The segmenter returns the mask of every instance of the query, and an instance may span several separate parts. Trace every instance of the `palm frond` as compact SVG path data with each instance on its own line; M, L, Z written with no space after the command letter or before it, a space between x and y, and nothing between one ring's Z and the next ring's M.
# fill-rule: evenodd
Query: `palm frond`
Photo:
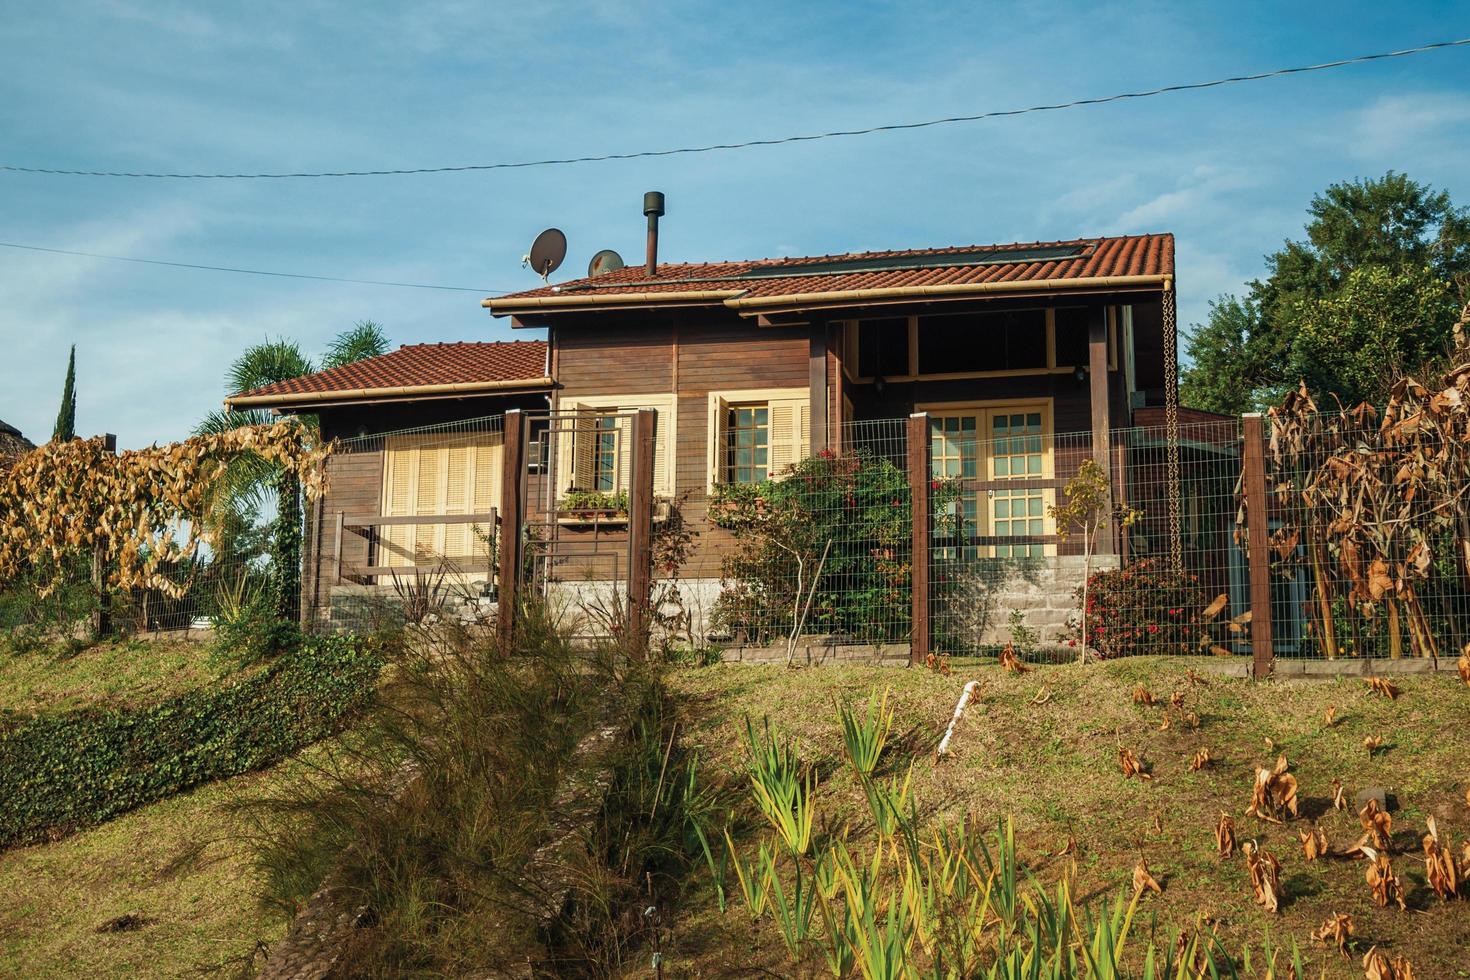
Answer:
M355 323L353 327L338 334L329 345L327 353L323 360L323 369L330 369L385 354L390 348L390 343L381 325L371 320L363 320Z

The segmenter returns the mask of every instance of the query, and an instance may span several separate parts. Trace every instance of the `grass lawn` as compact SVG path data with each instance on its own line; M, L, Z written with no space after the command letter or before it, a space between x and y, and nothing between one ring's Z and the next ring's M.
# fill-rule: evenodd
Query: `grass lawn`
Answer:
M105 641L73 654L45 650L17 653L0 646L0 716L9 711L28 714L65 711L85 707L113 707L150 704L189 689L209 685L231 671L229 663L213 659L209 644L181 639L127 639Z
M1202 672L1207 684L1193 685L1185 678L1190 662L1149 658L1088 665L1041 666L1016 676L991 665L959 667L949 678L927 671L834 666L800 670L736 665L674 671L669 682L686 703L686 742L700 753L705 780L732 778L742 787L743 725L747 713L792 735L820 774L818 826L849 828L852 839L867 839L874 832L867 804L843 758L834 702L857 702L890 686L896 731L879 773L902 773L910 763L922 820L956 822L973 813L985 827L1008 815L1014 819L1021 855L1042 882L1055 881L1071 858L1055 856L1074 835L1079 896L1111 899L1128 884L1141 854L1165 890L1142 901L1143 928L1156 912L1162 936L1169 925L1189 926L1202 913L1212 917L1233 953L1248 941L1258 949L1267 928L1278 945L1296 940L1310 959L1310 975L1361 977L1360 955L1373 943L1410 958L1417 977L1470 977L1470 901L1443 903L1426 886L1420 840L1429 814L1456 843L1470 836L1470 691L1454 675L1395 677L1404 694L1394 701L1370 692L1360 678L1258 684ZM663 952L671 976L805 975L788 961L777 929L768 919L752 926L731 875L732 909L720 916L706 872L698 875L682 901ZM1368 785L1385 787L1396 799L1394 867L1408 893L1409 912L1374 907L1364 877L1365 863L1337 858L1307 863L1296 832L1319 821L1335 847L1349 847L1361 834L1356 815L1330 809L1334 777L1352 794ZM1272 916L1255 906L1242 857L1218 858L1213 831L1222 810L1234 815L1240 841L1254 840L1281 860L1285 895L1281 914ZM1278 826L1246 816L1256 766L1269 766L1284 752L1300 785L1302 818ZM1335 912L1349 913L1356 922L1358 951L1349 963L1308 936ZM937 765L933 751L967 679L981 681L979 696L958 727L949 757ZM1124 778L1117 761L1120 744L1134 751L1153 772L1150 781ZM1186 699L1167 730L1160 730L1170 695L1179 689ZM1158 706L1136 705L1131 694L1140 683L1157 697ZM1215 761L1191 773L1188 762L1203 747ZM1381 734L1385 746L1370 758L1361 742ZM765 830L747 820L746 847ZM1190 711L1200 718L1197 730L1181 719ZM1328 706L1336 706L1336 724L1323 720ZM820 956L806 965L820 973Z
M281 915L263 910L240 819L229 812L228 802L272 789L287 777L292 761L274 769L212 784L142 808L61 841L0 852L0 976L244 976L259 944L273 944L285 931ZM129 914L142 917L138 928L99 932L107 922Z

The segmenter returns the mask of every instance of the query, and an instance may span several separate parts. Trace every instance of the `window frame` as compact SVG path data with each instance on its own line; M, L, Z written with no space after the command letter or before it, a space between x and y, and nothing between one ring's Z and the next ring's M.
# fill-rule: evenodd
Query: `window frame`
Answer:
M726 439L720 453L725 457L721 465L721 482L727 484L758 484L770 480L770 402L727 402L722 410L727 414L723 429ZM737 451L743 448L749 448L753 453L764 450L765 458L760 464L753 461L747 466L742 466L737 459ZM766 413L764 422L755 421L749 426L741 426L736 424L741 412ZM735 434L744 431L757 432L756 440L748 447L742 447L735 440ZM757 480L740 480L736 475L743 469L749 470L753 476L758 471L764 475Z
M584 412L600 417L632 413L644 408L651 408L657 413L656 432L654 493L657 498L670 499L677 494L677 430L678 396L664 391L630 394L608 395L596 394L558 395L554 411L558 415L573 416ZM551 461L555 471L555 493L564 495L576 481L575 424L569 433L563 433L556 438L556 459ZM594 457L603 430L594 428L592 432L600 438L594 445ZM621 453L614 441L615 475L617 459ZM632 489L615 485L611 493ZM664 458L664 466L658 466L660 449ZM613 428L626 438L628 434Z
M1056 433L1054 423L1054 398L1029 398L916 404L914 411L927 413L932 419L954 417L975 419L976 443L986 447L984 453L977 452L974 461L977 483L1000 482L1010 480L1030 480L1055 481ZM1041 473L1036 475L998 477L993 474L993 417L1000 415L1024 414L1038 411L1041 417L1042 454ZM996 498L993 490L968 491L975 496L975 537L992 537L994 532ZM1040 491L1042 503L1043 536L1056 535L1055 522L1049 511L1056 502L1056 487L1041 487ZM953 545L936 545L957 552L949 557L958 557L960 548L975 548L975 558L994 558L996 549L1005 546L993 544L963 546L958 541ZM1041 545L1043 558L1055 557L1058 552L1055 542ZM979 507L981 493L985 495L985 507Z
M778 467L778 452L790 451L793 464L810 453L811 397L809 387L786 387L779 388L720 390L710 391L707 396L706 491L713 494L718 486L730 484L726 477L723 415L726 409L737 407L750 407L763 405L772 410L783 405L791 407L794 432L784 437L775 431L775 420L768 414L767 481L783 479L784 474Z

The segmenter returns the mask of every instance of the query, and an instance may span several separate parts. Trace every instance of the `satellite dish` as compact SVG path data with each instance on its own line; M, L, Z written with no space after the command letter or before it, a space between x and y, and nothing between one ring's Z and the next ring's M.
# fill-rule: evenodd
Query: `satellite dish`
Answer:
M565 257L568 242L563 232L556 228L548 228L537 236L526 259L531 268L544 280L559 267Z
M587 273L589 278L598 276L617 271L624 268L624 259L613 249L603 249L595 254L589 264Z

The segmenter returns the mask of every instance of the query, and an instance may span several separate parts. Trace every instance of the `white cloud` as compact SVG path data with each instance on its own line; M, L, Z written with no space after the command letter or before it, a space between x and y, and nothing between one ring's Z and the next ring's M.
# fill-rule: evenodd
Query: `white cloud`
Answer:
M1353 129L1355 137L1350 148L1359 157L1372 158L1413 150L1420 153L1433 150L1451 141L1457 142L1463 152L1466 126L1470 123L1470 96L1460 92L1426 92L1412 95L1385 96L1374 101L1359 111Z

